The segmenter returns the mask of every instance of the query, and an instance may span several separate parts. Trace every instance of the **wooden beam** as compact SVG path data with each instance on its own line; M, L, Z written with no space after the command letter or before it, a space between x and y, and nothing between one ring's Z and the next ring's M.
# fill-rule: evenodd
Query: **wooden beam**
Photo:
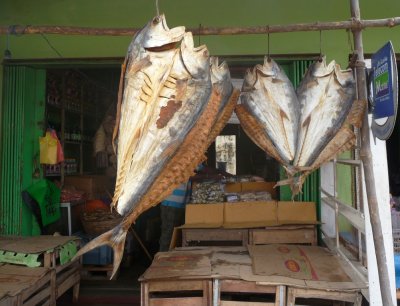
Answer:
M373 167L372 154L370 144L370 131L368 119L368 112L364 112L363 125L361 129L361 147L360 156L363 163L364 175L370 219L373 236L378 272L379 276L380 292L382 299L382 304L386 306L393 306L388 268L391 263L387 262L387 258L385 248L381 222L379 211ZM362 35L362 29L352 29L355 49L357 56L357 60L355 69L356 75L358 99L367 101L367 84ZM359 0L350 0L351 15L354 20L360 20L361 16L360 11Z
M392 27L400 25L400 17L391 17L393 18L366 20L359 20L354 18L350 20L346 21L320 22L279 25L269 25L246 27L206 27L202 26L197 28L192 28L186 29L196 35L237 35L277 33L292 32L315 31L340 30L342 29L361 30L366 28L387 27ZM41 26L29 25L25 26L17 25L0 26L0 35L4 35L8 33L12 35L37 34L77 35L104 36L132 36L141 29L135 28L98 28L84 27L62 26Z

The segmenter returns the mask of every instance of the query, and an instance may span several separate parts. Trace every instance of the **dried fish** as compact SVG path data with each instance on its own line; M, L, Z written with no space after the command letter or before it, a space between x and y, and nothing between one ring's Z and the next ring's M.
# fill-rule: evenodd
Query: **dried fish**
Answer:
M168 29L163 15L154 18L135 36L129 48L125 63L126 69L121 75L120 90L120 106L117 115L117 128L114 132L114 139L117 143L118 170L113 205L124 218L121 224L92 241L79 251L78 256L105 243L111 245L114 250L114 274L118 267L122 257L126 233L130 226L142 212L161 201L178 185L188 179L199 162L204 158L205 144L216 116L221 97L217 92L212 94L208 49L204 46L194 47L192 33L184 33L184 27ZM175 48L175 43L183 39L179 48Z
M340 66L333 61L327 65L324 57L321 61L317 61L310 66L297 91L297 95L299 99L301 107L301 114L299 140L294 163L296 167L304 167L311 166L318 157L324 148L336 134L342 126L348 114L355 96L355 79L354 81L352 70L341 70Z
M257 65L246 73L242 89L241 100L241 104L245 109L259 124L264 130L265 137L268 137L274 148L286 165L289 165L294 158L297 144L297 138L298 124L300 115L298 102L295 91L292 84L284 72L274 60L265 57L263 65Z

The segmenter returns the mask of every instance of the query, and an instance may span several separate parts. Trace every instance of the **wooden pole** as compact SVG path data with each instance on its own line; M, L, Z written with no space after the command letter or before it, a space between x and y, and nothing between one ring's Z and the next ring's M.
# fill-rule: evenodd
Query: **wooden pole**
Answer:
M363 165L366 189L368 205L371 223L379 276L380 291L382 299L382 305L389 306L393 306L388 268L388 264L384 244L382 229L376 192L371 149L370 148L370 131L368 119L368 112L365 112L361 134L361 148L360 155ZM353 29L353 34L355 49L357 55L356 70L358 99L367 101L367 86L362 37L362 29ZM360 20L360 9L358 0L351 0L351 14L354 20Z
M186 29L196 35L229 35L252 34L282 33L287 32L318 31L349 29L358 30L367 28L380 27L392 27L400 25L400 17L392 17L394 18L367 20L354 19L347 21L321 22L280 25L268 25L248 27L204 27L192 28ZM81 27L59 26L40 26L28 25L26 26L16 25L10 26L0 26L0 35L4 35L8 33L12 35L37 34L79 35L104 36L132 36L141 29L127 28L99 28Z

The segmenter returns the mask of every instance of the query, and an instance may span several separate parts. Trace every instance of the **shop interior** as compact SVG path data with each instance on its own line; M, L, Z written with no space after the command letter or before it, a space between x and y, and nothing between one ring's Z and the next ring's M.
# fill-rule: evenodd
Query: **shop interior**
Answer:
M119 223L121 219L103 220L100 214L94 223L86 217L96 215L98 211L109 211L114 191L117 162L112 141L116 117L120 71L119 65L114 63L106 65L71 65L53 66L46 69L46 86L45 131L53 130L60 141L64 155L64 162L53 165L42 165L43 177L61 187L61 218L52 224L41 228L41 234L51 234L71 235L79 237L84 245L104 231L100 225L112 228ZM109 246L103 246L93 250L83 256L83 270L81 286L81 296L93 296L95 292L101 289L112 297L122 294L127 298L135 299L140 293L140 284L138 279L152 263L152 259L159 250L159 242L161 231L160 205L156 205L140 215L129 231L126 240L121 266L113 280L109 280L112 271L113 251ZM269 191L262 190L263 201L274 200L289 201L291 197L287 187L273 189L274 184L283 178L283 170L279 163L269 156L252 141L243 130L236 115L233 115L218 137L209 147L206 153L207 159L202 165L212 169L215 176L203 178L201 183L250 182L267 182ZM365 237L359 235L349 222L339 220L340 244L346 249L351 257L357 260L359 256L359 244L363 245L361 259L362 264L367 265L365 253ZM307 67L318 55L314 54L300 58L276 57L280 65L296 86ZM228 57L219 59L227 61L234 86L240 89L243 75L247 69L264 60L263 56L253 57ZM319 181L311 180L305 187L302 196L311 190L318 191ZM388 141L388 152L398 152L398 142ZM321 239L321 234L316 231L309 242L315 246ZM61 305L69 305L71 291L60 300ZM389 169L394 169L391 165L395 156L388 153ZM220 201L225 203L232 194L223 194ZM230 241L227 245L240 246L243 241ZM396 139L399 132L397 127L391 139ZM357 200L353 192L352 204L357 206ZM174 239L171 243L175 246L179 246L180 241ZM202 246L201 242L192 242L193 246ZM352 179L356 178L355 172L351 172ZM191 198L192 203L202 203ZM318 227L314 223L311 232ZM316 213L315 205L312 213ZM391 178L396 174L390 173Z
M64 156L64 168L59 165L42 165L44 177L62 187L61 202L71 203L71 215L62 207L60 220L43 228L41 234L53 234L57 232L63 235L74 235L80 237L85 244L93 237L93 233L86 233L92 230L85 225L82 216L85 212L91 212L99 208L109 208L112 197L116 173L116 158L112 145L112 134L114 129L120 70L116 64L105 67L68 67L47 69L46 94L47 99L45 115L46 121L46 129L54 129L63 146ZM89 280L81 282L81 292L84 294L102 286L116 290L139 290L138 278L151 263L151 258L159 251L160 223L160 208L158 204L142 214L133 226L133 230L128 235L120 271L114 281L108 281L109 274L102 271L89 271ZM203 165L215 170L220 169L230 174L247 180L252 177L269 182L278 182L281 170L279 164L254 144L241 127L234 115L220 134L222 143L219 148L214 141L206 152L207 159ZM247 58L227 58L232 78L240 88L245 69L263 61L263 56ZM106 245L83 256L83 265L111 265L113 258L112 249ZM274 192L274 198L279 196L279 187ZM223 143L225 135L231 142ZM225 154L228 147L229 154ZM230 168L229 163L235 166ZM291 61L282 60L283 63Z

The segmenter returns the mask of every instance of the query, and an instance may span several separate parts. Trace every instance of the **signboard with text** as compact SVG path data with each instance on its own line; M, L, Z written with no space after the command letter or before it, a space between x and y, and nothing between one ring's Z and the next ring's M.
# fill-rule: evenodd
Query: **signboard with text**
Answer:
M394 50L391 42L390 41L375 53L372 55L371 62L371 71L370 78L372 93L371 101L373 109L373 123L372 128L374 135L380 139L385 140L389 138L393 130L396 119L398 94L397 85L397 67Z

